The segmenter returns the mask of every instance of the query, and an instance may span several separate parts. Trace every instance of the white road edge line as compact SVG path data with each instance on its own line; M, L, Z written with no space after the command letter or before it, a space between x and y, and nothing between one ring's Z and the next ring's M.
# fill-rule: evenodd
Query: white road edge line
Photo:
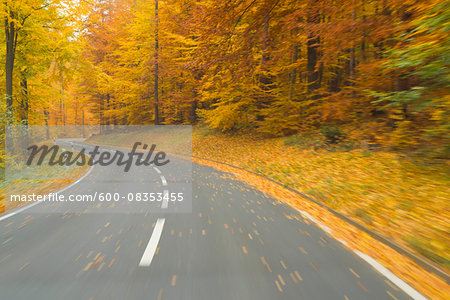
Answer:
M298 210L302 215L303 216L307 218L317 225L323 230L330 235L332 235L332 230L327 226L318 221L306 212L301 210Z
M345 246L348 247L348 243L343 240L339 239L336 240Z
M369 264L393 283L396 285L412 298L416 300L426 300L426 298L405 282L399 278L382 265L377 261L371 257L357 250L353 250L355 254L356 254L365 261Z
M394 274L377 261L371 257L357 250L352 249L353 252L365 261L370 265L376 270L401 289L407 294L411 297L416 300L426 300L426 298L409 285ZM325 231L331 235L331 230L327 226L323 225L308 213L302 210L298 210L302 215L310 220L315 223ZM346 242L338 239L338 241L347 246Z
M15 215L28 209L34 206L43 202L44 201L39 201L32 203L13 211L13 212L10 213L3 216L0 216L0 221L4 220ZM91 168L80 178L74 182L67 186L62 189L51 193L61 193L74 186L85 178L91 173L94 168L92 165Z
M316 219L311 216L311 215L304 211L300 210L297 211L300 212L302 215L310 220L315 223L318 223Z
M158 218L152 234L139 264L140 267L149 267L151 263L158 245L161 236L165 221L165 218Z

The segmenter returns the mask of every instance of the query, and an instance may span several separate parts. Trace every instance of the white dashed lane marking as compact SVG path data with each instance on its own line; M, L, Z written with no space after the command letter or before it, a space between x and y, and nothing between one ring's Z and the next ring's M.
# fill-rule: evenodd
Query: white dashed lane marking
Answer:
M152 234L139 264L140 267L146 267L150 266L151 263L158 245L162 232L164 226L165 220L164 218L158 218Z

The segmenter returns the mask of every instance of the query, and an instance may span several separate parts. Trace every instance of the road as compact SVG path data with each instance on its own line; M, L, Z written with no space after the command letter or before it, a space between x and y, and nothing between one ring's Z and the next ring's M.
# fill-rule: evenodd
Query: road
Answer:
M229 176L210 167L192 164L192 212L177 212L169 209L172 203L168 203L167 211L157 210L145 214L122 208L124 212L85 211L81 213L52 213L27 209L0 220L0 299L255 299L412 299L367 263L295 210ZM101 190L121 192L130 187L130 178L138 177L140 181L146 181L169 188L176 183L177 169L164 166L156 169L148 167L148 174L125 173L116 171L117 166L95 166L83 179L62 192L63 194L86 193ZM44 202L34 207L48 205Z

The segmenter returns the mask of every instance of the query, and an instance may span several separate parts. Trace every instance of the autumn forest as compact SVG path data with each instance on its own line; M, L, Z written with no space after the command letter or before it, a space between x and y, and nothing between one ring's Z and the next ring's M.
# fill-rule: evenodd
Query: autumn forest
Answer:
M320 129L332 143L342 137L401 150L423 149L438 157L447 156L449 110L448 36L449 4L443 0L421 1L352 0L332 1L249 0L229 1L148 1L134 0L78 1L8 0L3 3L4 30L0 34L6 45L1 49L3 68L1 91L5 95L2 109L5 123L44 124L105 124L203 124L221 131L247 131L264 133L270 136L283 136Z
M209 165L240 176L241 180L297 209L306 210L329 227L343 230L342 236L350 244L369 253L402 276L410 284L420 283L419 290L431 298L444 299L449 285L425 274L422 270L370 240L367 236L358 235L313 205L308 208L304 195L337 211L348 218L436 265L437 275L448 280L450 265L449 213L450 105L450 2L444 0L62 0L4 0L1 5L2 29L0 33L0 91L2 98L0 105L0 214L14 208L4 201L6 128L10 125L44 125L73 125L84 130L85 125L100 125L99 135L86 136L88 142L104 144L109 133L116 146L127 146L124 140L113 136L118 125L193 125L192 148L194 162ZM39 171L53 178L77 178L87 170L63 170L62 176L51 169ZM12 156L13 174L24 172ZM294 195L279 186L301 191ZM46 193L57 189L48 184ZM51 140L48 129L45 143Z

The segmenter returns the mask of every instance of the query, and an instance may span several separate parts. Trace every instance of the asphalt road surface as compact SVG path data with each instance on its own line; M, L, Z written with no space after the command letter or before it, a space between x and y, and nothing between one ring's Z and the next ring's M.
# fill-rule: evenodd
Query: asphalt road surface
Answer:
M32 211L36 207L48 205L43 203L5 218L0 216L0 299L226 299L411 299L409 296L360 258L292 208L279 202L223 173L206 166L192 164L192 192L192 207L183 208L171 210L172 203L160 203L149 213L136 212L136 208L121 207L122 212L89 211L98 207L90 207L81 213ZM83 179L62 192L63 194L90 193L101 190L120 193L133 188L129 181L151 182L156 186L169 189L180 182L179 168L161 167L148 169L148 174L118 172L115 166L95 166Z

